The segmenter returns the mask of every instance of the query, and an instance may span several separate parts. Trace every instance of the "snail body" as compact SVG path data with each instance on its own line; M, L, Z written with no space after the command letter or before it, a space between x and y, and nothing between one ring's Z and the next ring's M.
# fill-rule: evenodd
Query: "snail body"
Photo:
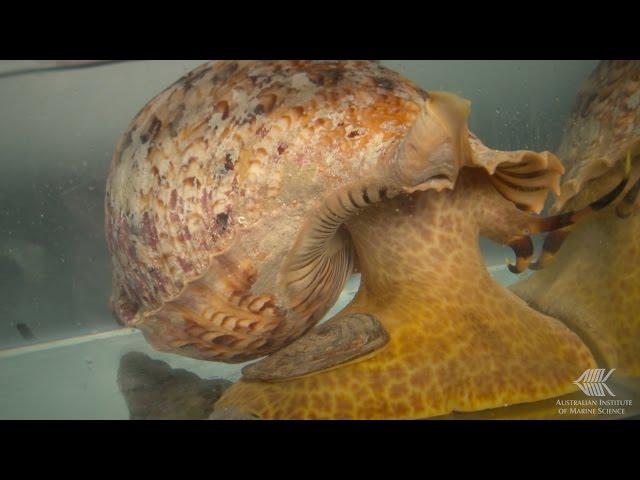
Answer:
M534 311L488 276L478 248L479 234L512 247L517 255L511 271L522 272L532 260L532 233L553 231L572 223L586 211L545 218L537 216L550 190L558 192L563 166L554 154L525 151L503 152L489 149L468 130L469 102L445 92L426 92L398 74L372 62L230 61L202 65L153 99L133 121L117 145L107 186L106 229L114 270L113 310L122 322L140 329L155 348L204 360L237 362L266 357L244 368L244 377L216 402L216 409L267 418L417 418L539 400L576 390L573 380L595 364L589 349L563 323ZM362 273L362 285L353 302L326 323L315 326L333 304L356 264Z
M629 179L611 206L603 209L574 227L558 233L567 237L566 243L555 256L550 255L545 269L513 286L513 291L539 310L562 320L579 334L595 354L600 365L616 369L616 376L640 377L640 290L640 251L637 246L640 230L640 114L640 61L606 61L600 63L580 89L568 126L557 154L566 162L567 171L560 196L551 211L558 213L581 208L609 191L627 175Z

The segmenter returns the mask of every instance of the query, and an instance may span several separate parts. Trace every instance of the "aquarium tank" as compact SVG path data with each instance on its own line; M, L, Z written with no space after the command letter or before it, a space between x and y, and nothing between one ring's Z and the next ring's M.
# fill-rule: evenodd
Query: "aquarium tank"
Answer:
M107 60L0 61L0 315L0 419L404 420L537 419L570 420L631 419L640 411L640 62L597 60L233 60L129 61Z

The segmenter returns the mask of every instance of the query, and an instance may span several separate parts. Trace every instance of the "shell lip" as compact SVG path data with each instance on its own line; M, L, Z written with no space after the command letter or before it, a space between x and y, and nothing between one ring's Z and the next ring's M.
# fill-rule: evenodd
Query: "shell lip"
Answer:
M436 174L420 184L413 186L403 186L402 190L406 193L410 194L419 191L435 190L436 192L440 192L444 190L453 190L457 179L452 179L448 174Z
M543 208L550 190L557 196L561 194L560 177L566 171L558 157L549 151L538 152L527 150L504 151L491 149L485 145L474 135L470 133L469 140L471 155L470 167L482 168L489 174L491 182L504 197L528 211L539 213ZM529 182L536 181L532 186Z

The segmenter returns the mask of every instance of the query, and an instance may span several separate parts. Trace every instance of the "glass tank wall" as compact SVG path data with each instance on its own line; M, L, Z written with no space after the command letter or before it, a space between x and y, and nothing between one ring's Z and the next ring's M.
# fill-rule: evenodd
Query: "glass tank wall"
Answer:
M47 61L0 61L0 143L2 147L0 186L0 419L56 418L83 419L169 418L206 418L210 412L208 394L240 378L241 364L211 363L159 352L150 347L138 331L119 325L107 306L111 288L110 259L105 241L104 222L105 182L116 143L134 116L151 98L204 61L127 61L77 66ZM404 75L426 90L451 92L471 101L470 130L492 149L511 150L557 151L580 85L599 62L595 61L408 61L384 60L380 63ZM488 271L506 286L518 278L506 270L504 257L513 258L511 249L482 238L481 245ZM149 386L145 408L132 406L140 400L136 382L151 384L134 376L143 369L174 378L174 387ZM348 302L358 288L358 275L353 275L328 317ZM483 418L520 417L522 405L504 415L492 411ZM192 392L190 399L179 398L175 392ZM634 398L620 389L617 398ZM204 382L208 379L222 379L219 384ZM138 357L130 352L139 352L149 357ZM153 363L152 358L168 364ZM169 368L186 370L177 373Z

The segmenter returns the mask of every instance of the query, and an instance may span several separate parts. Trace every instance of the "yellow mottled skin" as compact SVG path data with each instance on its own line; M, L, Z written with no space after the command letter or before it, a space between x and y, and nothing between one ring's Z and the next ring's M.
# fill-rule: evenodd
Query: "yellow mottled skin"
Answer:
M586 341L603 365L616 369L616 375L640 376L640 245L634 239L640 238L640 215L635 215L626 219L617 218L614 208L609 208L579 225L569 237L551 265L514 286L513 291L541 311L563 320Z
M516 210L512 203L500 196L490 184L485 173L477 169L465 169L453 191L416 193L378 204L364 210L347 222L360 261L363 283L355 299L342 313L364 312L375 315L388 331L391 339L387 347L371 358L306 377L271 383L241 381L232 386L216 404L216 409L234 408L266 419L354 419L421 418L446 414L453 411L473 411L550 398L577 390L572 383L584 370L596 366L593 357L579 338L561 323L535 311L492 279L486 270L478 245L478 234L491 234L494 215L502 213L506 219Z

